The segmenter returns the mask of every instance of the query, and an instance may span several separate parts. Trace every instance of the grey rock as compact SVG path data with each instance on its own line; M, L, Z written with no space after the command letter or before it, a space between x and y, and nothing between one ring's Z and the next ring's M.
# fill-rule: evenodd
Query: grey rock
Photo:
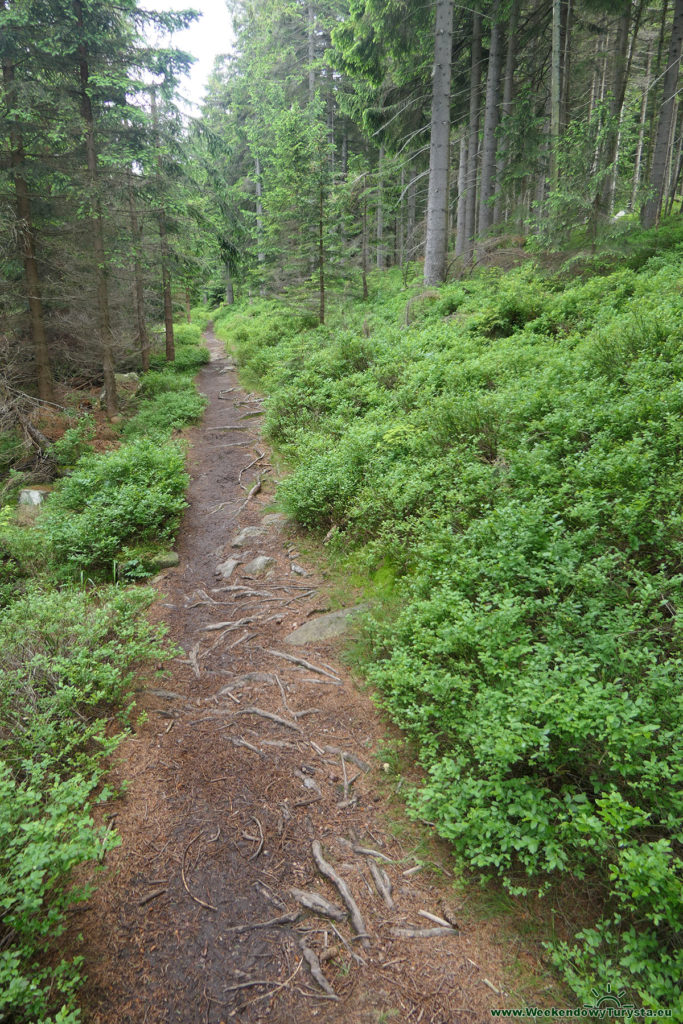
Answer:
M275 559L268 556L261 555L254 558L243 566L243 574L250 576L261 576L266 574L269 570L275 566Z
M216 567L215 574L220 576L225 579L229 579L240 561L229 557L227 560Z
M362 604L353 607L336 611L319 616L304 624L286 637L285 642L291 645L299 646L314 642L327 640L342 635L348 631L352 624L354 617L368 609L369 604Z
M299 576L305 577L310 575L305 569L298 564L292 561L291 566L291 571L295 574Z
M237 548L243 548L251 539L259 537L263 535L265 531L262 527L254 526L242 528L240 533L235 536L231 542L231 546Z
M150 560L152 567L159 569L165 569L178 566L180 560L177 552L162 552L153 556Z
M287 517L281 513L274 513L263 516L262 521L263 525L267 527L282 527L287 521Z
M48 492L42 489L33 489L32 488L20 490L18 501L19 505L38 506L45 500Z
M152 689L148 691L151 695L168 700L174 700L176 699L181 700L185 699L184 695L180 694L176 692L163 689Z

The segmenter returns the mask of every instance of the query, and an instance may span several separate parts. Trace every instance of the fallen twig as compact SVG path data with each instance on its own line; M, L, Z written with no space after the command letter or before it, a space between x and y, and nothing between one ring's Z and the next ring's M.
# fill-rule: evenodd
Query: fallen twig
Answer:
M272 649L263 649L268 653L308 669L318 674L328 676L337 682L341 682L338 677L327 671L312 664L304 659L293 656L286 653Z
M361 944L367 949L369 945L369 939L363 918L351 892L347 884L324 859L320 842L316 840L311 845L313 858L320 872L336 886L343 900L349 911L352 923L361 940Z
M181 876L184 888L192 900L205 908L216 912L218 908L204 901L198 897L192 894L188 886L185 873L185 866L187 854L192 845L204 834L200 831L188 844L185 849L183 854L181 868Z
M346 911L327 900L323 897L316 893L302 890L295 888L291 888L290 892L296 901L306 908L314 912L333 919L334 920L340 922L346 919L348 915Z
M327 995L337 1000L338 998L332 987L324 976L321 967L320 962L315 952L308 947L302 938L299 942L299 946L302 952L304 958L308 964L311 974L314 979Z
M448 928L452 930L457 930L457 927L453 925L448 921L429 912L424 910L418 910L418 915L440 926Z
M390 929L390 935L397 937L404 937L421 938L434 937L447 934L457 935L458 931L450 926L446 927L439 927L419 929L420 928L406 928L394 927Z
M392 897L392 886L389 878L385 871L379 867L372 858L368 862L369 869L378 891L385 903L388 909L393 911L395 908L395 903Z
M240 737L231 737L231 741L234 746L238 746L245 747L250 750L256 753L260 756L265 756L261 750L244 739Z
M285 914L278 917L261 922L256 922L228 927L224 931L236 933L252 930L279 926L279 925L296 922L300 916L300 911Z
M155 899L159 896L167 892L167 888L163 888L155 891L147 895L138 901L138 906L142 907L143 906Z
M258 826L260 839L258 847L256 851L249 857L249 861L257 859L263 849L265 841L264 836L263 829L259 820L259 819L254 816L252 819Z
M236 713L237 715L248 714L253 714L265 718L290 729L302 733L302 728L296 722L292 722L284 718L266 710L251 706L251 707L243 709Z

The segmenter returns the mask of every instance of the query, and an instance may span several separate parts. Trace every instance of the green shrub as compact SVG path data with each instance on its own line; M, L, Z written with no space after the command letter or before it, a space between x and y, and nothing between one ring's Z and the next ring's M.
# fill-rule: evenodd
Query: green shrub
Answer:
M192 384L187 390L179 388L159 393L141 403L137 414L124 425L123 436L129 438L153 434L167 434L174 430L180 430L188 424L196 422L201 416L206 406L206 398L198 393Z
M95 436L96 428L95 422L92 416L86 415L81 418L75 427L67 429L61 438L50 445L49 454L59 465L66 466L72 465L89 450L91 442Z
M87 888L71 884L70 872L75 865L97 860L118 841L115 835L95 828L88 807L103 772L102 759L119 742L110 729L110 709L129 703L135 665L142 660L161 660L174 654L162 646L163 628L150 626L140 614L153 600L154 591L103 588L97 595L74 589L55 590L33 584L0 615L0 934L0 1016L12 1020L73 1022L80 1019L73 1000L80 973L80 960L57 959L55 966L47 966L44 957L64 929L66 909L88 896ZM49 1013L61 1004L62 1008L53 1018Z
M93 572L111 573L114 560L125 557L126 547L148 541L163 545L171 540L185 505L184 493L187 483L182 446L166 439L142 438L130 441L115 451L85 456L78 462L71 476L62 480L50 498L40 521L41 528L50 545L56 564L63 573Z

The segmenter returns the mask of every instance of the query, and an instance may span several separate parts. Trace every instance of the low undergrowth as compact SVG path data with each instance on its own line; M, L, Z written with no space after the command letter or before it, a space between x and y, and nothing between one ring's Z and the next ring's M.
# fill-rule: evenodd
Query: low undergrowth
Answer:
M19 1024L74 1024L81 1019L77 1004L82 959L63 956L57 947L71 907L88 896L89 883L73 884L72 869L87 862L94 869L117 842L115 831L95 824L92 805L112 797L105 783L105 758L126 734L131 715L134 673L142 663L160 662L174 655L164 640L164 627L150 627L143 614L156 592L98 581L141 577L153 571L150 555L172 542L185 502L184 446L171 433L200 415L206 401L196 393L192 375L209 358L196 325L177 327L177 362L169 367L155 357L155 368L143 377L134 417L123 424L121 445L101 454L91 450L94 422L86 416L53 445L51 457L67 469L34 522L18 519L14 506L0 508L0 1019Z
M544 276L531 264L507 273L488 271L430 294L402 288L398 270L376 277L369 304L340 300L326 327L315 327L265 301L216 314L216 331L238 356L246 379L268 393L266 431L294 468L279 490L281 505L302 524L326 534L348 564L369 574L383 568L395 577L397 614L370 622L372 656L366 669L392 716L417 740L427 780L412 799L416 815L429 818L470 865L501 878L510 891L548 893L562 876L605 894L592 926L551 950L554 961L582 1000L590 1002L592 989L626 989L640 1006L675 1010L683 1007L682 706L681 696L683 577L682 513L683 295L681 230L670 224L657 253L605 275L573 280Z

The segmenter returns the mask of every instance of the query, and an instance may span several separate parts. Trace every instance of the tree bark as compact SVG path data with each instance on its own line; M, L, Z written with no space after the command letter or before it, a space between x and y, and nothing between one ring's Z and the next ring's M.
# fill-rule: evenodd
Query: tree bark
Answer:
M225 265L225 301L227 305L233 305L235 300L234 297L234 289L230 261L228 260Z
M379 270L385 268L384 237L384 220L383 197L383 173L384 147L380 145L378 164L376 223L376 265Z
M620 143L621 121L627 81L629 36L631 20L631 6L629 2L618 20L615 44L611 52L611 60L612 76L610 84L610 98L609 113L613 122L604 146L603 155L603 167L612 167L611 172L606 175L601 185L596 207L598 215L605 217L609 212L614 192L613 187L616 183L616 165ZM637 33L639 19L635 26Z
M164 309L165 339L165 352L166 360L170 362L175 361L174 330L170 266L167 233L166 207L162 204L158 211L158 224L160 239L160 255ZM153 124L157 151L155 161L157 192L161 196L162 188L159 167L159 125L156 98L156 92L153 87L150 94Z
M362 227L361 261L363 300L368 300L368 285L367 281L368 267L368 210L367 191L364 191L363 202Z
M430 138L430 160L424 270L424 282L427 287L441 282L445 279L447 243L448 176L450 151L450 101L453 0L436 0L436 11L434 61L432 81L431 131Z
M22 172L25 155L22 135L10 110L11 125L9 130L10 150L10 161L14 186L26 290L27 295L39 398L44 401L53 402L53 381L45 323L32 217L32 211L28 184ZM16 92L13 63L3 61L3 84L9 107L16 101Z
M474 10L472 21L472 37L468 145L466 191L465 233L467 242L473 241L476 231L476 191L478 156L479 117L480 109L482 28L480 11Z
M465 250L466 244L465 221L466 197L467 153L467 140L464 132L460 139L459 156L458 183L458 195L457 208L455 253L456 257L462 255Z
M496 131L498 124L498 104L502 59L502 27L498 20L499 5L497 1L493 7L486 91L479 199L479 221L478 234L483 235L489 228L493 220L493 208L490 202L494 192L495 182L494 175L496 159Z
M516 55L517 31L519 16L519 0L513 0L510 12L502 101L500 115L501 126L504 127L505 119L511 114L514 83L514 68ZM502 218L502 195L501 182L507 163L506 155L507 143L504 135L499 141L498 156L496 163L496 199L494 207L493 222L499 224Z
M107 263L105 251L103 222L98 179L98 159L95 136L94 116L89 93L89 70L88 53L85 43L79 42L78 47L78 65L81 114L85 127L86 152L91 204L92 208L91 225L95 263L98 320L98 332L102 361L106 412L109 419L117 413L117 401L108 290ZM73 8L81 38L84 32L83 9L81 0L74 0Z
M567 125L569 121L570 99L570 89L571 79L570 74L572 53L571 48L571 38L573 13L572 0L566 0L563 9L563 22L561 28L563 51L561 74L561 87L560 130Z
M308 80L309 102L312 102L315 98L315 70L313 66L315 58L315 16L313 4L309 0L307 7L308 35Z
M150 348L145 315L144 294L144 287L140 259L141 232L138 219L131 171L129 172L128 181L128 190L131 232L133 244L133 264L136 322L140 349L141 367L143 372L149 370L150 364Z
M552 190L556 190L558 183L558 148L560 133L561 99L561 0L552 0L552 35L551 58L551 107L550 130L550 186Z
M635 158L631 197L629 205L629 212L634 209L640 184L640 180L647 113L648 101L651 80L652 48L650 47L648 51L646 76L641 105L638 137Z
M666 179L669 141L674 111L674 102L678 80L681 50L683 43L683 0L676 0L666 68L663 80L663 94L658 123L649 181L651 194L641 210L641 223L644 228L651 228L659 222Z
M321 186L319 196L319 237L318 241L319 259L319 320L320 324L325 324L325 286L324 263L324 192Z

